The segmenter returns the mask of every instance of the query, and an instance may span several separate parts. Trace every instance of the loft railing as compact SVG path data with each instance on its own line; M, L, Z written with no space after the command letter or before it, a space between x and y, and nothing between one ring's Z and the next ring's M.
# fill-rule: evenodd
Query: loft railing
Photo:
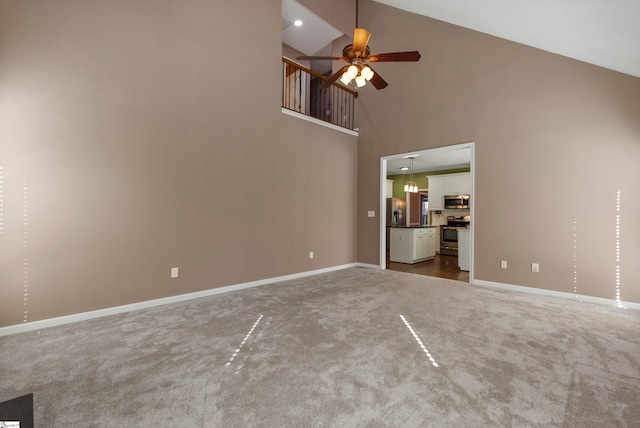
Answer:
M358 96L357 92L335 83L325 89L320 89L321 85L327 78L315 72L285 58L282 58L283 74L282 101L282 107L352 130L355 128L355 101Z

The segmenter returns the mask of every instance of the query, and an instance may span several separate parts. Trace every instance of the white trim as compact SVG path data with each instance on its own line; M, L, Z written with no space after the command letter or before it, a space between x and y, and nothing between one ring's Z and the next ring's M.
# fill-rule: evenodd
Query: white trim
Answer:
M471 282L472 285L482 286L522 292L532 294L554 297L580 301L581 302L595 303L610 306L618 306L624 309L631 309L640 310L640 303L628 302L620 302L620 306L617 300L570 293L544 289L500 283L476 279Z
M469 281L473 283L475 276L475 229L476 221L475 208L476 204L475 181L475 142L471 142L469 147L470 151L470 191L471 201L470 214L472 222L470 233L470 252Z
M387 214L386 213L386 191L387 169L387 159L390 157L381 157L380 162L380 192L379 196L380 206L379 210L380 214L379 225L379 231L380 235L379 244L379 268L384 270L386 267L386 223Z
M335 125L329 122L323 121L307 115L288 109L281 107L282 113L301 119L320 125L354 136L358 136L359 135L358 131L353 130Z
M244 289L279 282L302 278L315 275L349 268L359 266L358 262L342 265L265 279L184 294L163 298L145 301L119 306L36 321L4 327L0 327L0 337L20 333L27 332L82 321L118 314L143 309L190 300Z

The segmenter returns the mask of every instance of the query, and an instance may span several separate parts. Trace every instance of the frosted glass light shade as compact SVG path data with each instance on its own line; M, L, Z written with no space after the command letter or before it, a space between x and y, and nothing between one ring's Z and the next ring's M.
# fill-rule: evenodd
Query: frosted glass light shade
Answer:
M366 66L362 69L361 73L365 78L368 82L373 77L375 73L374 72L370 67Z
M350 79L354 79L358 74L358 70L357 66L353 65L349 66L346 72L346 73Z

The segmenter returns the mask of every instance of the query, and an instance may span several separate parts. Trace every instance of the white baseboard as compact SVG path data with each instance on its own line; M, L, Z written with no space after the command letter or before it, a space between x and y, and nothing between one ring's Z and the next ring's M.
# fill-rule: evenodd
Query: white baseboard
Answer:
M476 285L502 289L523 292L527 293L562 298L584 302L601 304L609 306L614 306L626 309L631 309L640 310L640 303L626 302L623 301L619 302L617 300L570 293L536 288L523 286L514 285L474 279L471 283L472 285Z
M378 265L365 263L357 262L359 263L355 263L356 268L357 267L360 267L374 269L380 269L380 266Z
M163 298L145 301L114 307L53 318L9 326L0 328L0 337L20 333L32 331L92 319L148 308L225 293L268 284L272 283L297 279L358 266L358 262L326 268L259 280L179 295Z
M259 286L277 282L292 280L353 267L359 267L375 269L381 269L378 265L363 263L350 263L316 270L281 276L195 292L103 309L20 324L0 328L0 337L26 332L92 319L143 309L215 295ZM471 284L476 285L509 290L514 290L528 293L562 298L638 310L640 310L640 304L636 303L623 301L619 304L616 300L528 287L474 279Z

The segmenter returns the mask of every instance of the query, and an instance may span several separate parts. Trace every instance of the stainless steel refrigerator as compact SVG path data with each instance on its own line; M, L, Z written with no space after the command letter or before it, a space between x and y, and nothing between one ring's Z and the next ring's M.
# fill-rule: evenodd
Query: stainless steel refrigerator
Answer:
M405 226L406 224L406 201L400 198L387 198L386 215L386 251L388 252L390 249L390 227Z
M404 226L406 223L406 200L399 198L387 198L386 217L386 226Z

